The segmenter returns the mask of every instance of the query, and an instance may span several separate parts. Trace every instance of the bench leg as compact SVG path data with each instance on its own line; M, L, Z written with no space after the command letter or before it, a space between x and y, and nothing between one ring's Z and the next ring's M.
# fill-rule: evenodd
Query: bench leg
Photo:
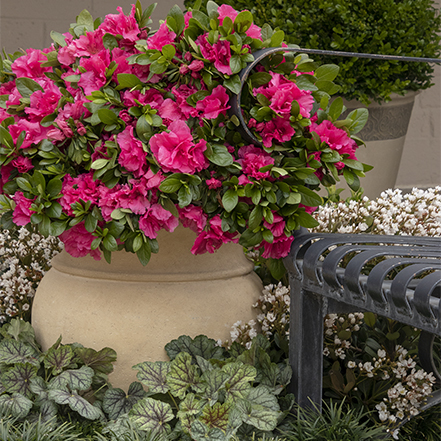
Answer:
M291 277L290 335L290 349L289 354L290 362L293 372L293 377L291 381L290 390L294 395L297 403L302 407L313 407L312 402L321 411L323 370L323 317L323 297L302 290L300 281Z

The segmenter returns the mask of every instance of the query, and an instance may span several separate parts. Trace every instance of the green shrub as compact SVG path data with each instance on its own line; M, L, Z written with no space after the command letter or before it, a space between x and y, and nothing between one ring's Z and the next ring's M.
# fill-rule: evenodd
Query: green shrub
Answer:
M285 32L285 41L306 48L377 54L433 58L440 57L440 47L441 17L432 0L358 0L353 2L341 0L218 0L217 4L227 4L238 10L249 9L252 13L258 26L268 23L274 28L278 27ZM367 104L372 100L379 102L389 101L391 93L403 94L408 90L416 91L430 87L434 69L430 64L413 62L389 61L335 57L321 57L321 62L339 64L340 72L336 83L341 86L340 94L347 99L358 99ZM196 0L185 0L184 4L189 8L196 4ZM201 4L206 5L207 0L203 0Z

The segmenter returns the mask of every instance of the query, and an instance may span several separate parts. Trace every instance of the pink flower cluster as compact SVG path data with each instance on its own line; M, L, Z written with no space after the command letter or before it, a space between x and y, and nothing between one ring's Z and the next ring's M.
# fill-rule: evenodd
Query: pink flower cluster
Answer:
M144 234L144 242L154 241L160 230L173 231L179 223L198 234L191 252L197 254L215 252L223 243L238 242L241 234L248 228L250 213L256 204L256 190L262 198L262 207L271 207L274 222L261 221L260 228L270 231L275 240L259 244L264 257L279 258L288 254L292 239L286 220L278 211L303 181L292 173L284 161L299 156L293 148L280 147L296 138L305 141L314 131L322 144L338 152L342 159L355 159L356 144L344 129L338 128L328 119L318 124L312 108L315 102L312 91L297 87L295 75L282 75L276 66L266 70L261 65L256 71L268 73L271 79L249 90L247 97L254 104L242 106L249 128L262 138L262 145L252 145L240 135L237 121L231 115L231 97L236 89L240 68L263 43L261 28L248 22L240 36L232 35L241 30L237 11L227 5L219 6L216 27L228 23L228 31L209 32L197 24L197 15L187 11L175 27L166 20L153 35L140 24L136 6L126 16L119 6L116 14L108 14L95 29L84 32L84 24L57 38L58 43L44 50L29 49L13 61L6 81L0 84L0 95L4 96L5 108L0 107L0 120L7 130L14 145L1 165L0 188L11 200L14 222L18 225L41 222L42 218L68 226L60 237L69 253L78 258L88 254L99 260L103 246L92 251L92 243L104 229L117 225L116 242L125 246L138 234ZM265 117L250 118L253 113L265 101ZM35 184L33 178L37 172L46 180L46 189ZM318 147L308 155L321 161L321 151ZM295 117L309 121L303 128L294 124ZM297 203L293 208L309 212L313 209ZM59 195L50 194L49 188L62 188ZM316 166L315 175L324 174L324 168ZM293 103L297 103L298 114L293 116ZM336 162L337 170L346 166L343 162ZM249 189L255 196L248 198ZM24 188L24 180L31 184Z

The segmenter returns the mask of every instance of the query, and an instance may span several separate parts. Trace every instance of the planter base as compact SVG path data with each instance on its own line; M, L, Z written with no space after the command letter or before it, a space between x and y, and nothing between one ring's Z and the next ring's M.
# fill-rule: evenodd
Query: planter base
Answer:
M165 233L158 237L160 253L152 256L150 263L144 268L134 254L123 252L112 253L112 265L107 264L104 260L95 262L91 257L74 258L64 252L54 258L52 268L44 277L37 291L32 312L32 321L39 342L47 350L61 334L64 343L77 342L97 350L107 346L117 350L118 360L109 379L114 387L120 387L126 390L131 382L137 380L132 366L143 361L167 360L164 344L183 335L195 336L203 334L215 339L225 340L230 338L231 325L239 320L246 321L256 317L256 312L252 307L263 289L260 279L253 271L253 264L244 257L241 245L225 244L216 254L193 256L188 252L195 237L191 230L179 228L173 233Z

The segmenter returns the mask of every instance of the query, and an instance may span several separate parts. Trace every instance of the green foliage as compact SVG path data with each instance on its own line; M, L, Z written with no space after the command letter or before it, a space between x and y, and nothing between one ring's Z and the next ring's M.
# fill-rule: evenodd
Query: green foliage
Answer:
M187 336L181 337L165 346L171 362L144 362L133 367L138 370L138 378L148 390L147 396L137 402L129 412L129 417L141 429L159 436L182 437L197 440L228 440L235 434L247 427L251 427L253 431L271 432L288 413L290 406L282 411L277 398L283 391L291 378L286 372L289 367L286 362L278 364L272 362L266 351L269 342L262 336L256 338L249 349L232 348L229 352L217 346L215 341L204 336L199 336L193 339ZM104 397L104 410L112 392L111 388Z
M34 332L29 323L15 319L1 328L0 355L0 413L9 414L16 418L39 419L47 421L57 416L64 418L72 414L91 420L96 420L104 416L100 407L91 403L100 397L107 386L107 374L113 370L112 363L116 361L116 353L108 347L100 351L84 348L78 344L61 345L61 337L48 351L41 351L36 341Z
M436 58L440 56L440 43L441 17L432 0L361 0L350 2L342 0L219 0L217 4L227 4L238 10L249 8L258 26L268 23L274 28L284 30L286 42L305 48L391 55ZM340 87L340 94L348 99L358 99L366 104L373 100L378 102L390 100L390 93L402 94L408 90L418 90L430 87L434 68L428 63L402 62L336 57L321 57L321 62L337 64L341 69L336 82ZM193 0L187 0L183 3L190 9L197 2Z
M311 410L298 409L297 418L291 421L286 429L281 430L284 438L288 441L312 440L317 441L361 441L385 439L388 435L383 427L377 427L369 425L368 414L350 407L343 403L337 404L331 402L331 404L324 404L323 413L319 413L317 409Z

